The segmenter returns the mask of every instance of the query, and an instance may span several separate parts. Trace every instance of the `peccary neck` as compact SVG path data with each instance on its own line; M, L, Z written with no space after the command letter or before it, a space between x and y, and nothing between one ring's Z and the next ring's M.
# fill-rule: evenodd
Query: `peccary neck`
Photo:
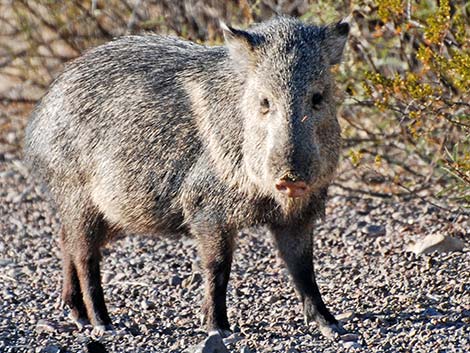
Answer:
M243 168L242 157L242 149L244 126L239 106L240 98L244 85L244 79L240 72L233 68L225 48L220 47L211 49L203 66L205 70L196 72L184 80L184 86L190 99L196 126L207 154L216 170L221 181L242 189L246 192L250 191L249 182Z

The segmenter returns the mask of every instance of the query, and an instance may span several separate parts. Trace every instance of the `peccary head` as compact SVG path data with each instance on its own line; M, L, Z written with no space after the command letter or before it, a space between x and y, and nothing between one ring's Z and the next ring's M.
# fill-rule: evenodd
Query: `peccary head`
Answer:
M244 78L245 85L240 104L244 121L243 158L246 172L261 194L272 196L284 207L308 199L311 193L326 185L331 179L337 164L340 148L340 129L336 116L334 96L334 86L330 72L331 65L337 64L340 60L350 27L346 22L323 27L304 24L292 18L280 17L245 31L223 26L226 45L236 68Z

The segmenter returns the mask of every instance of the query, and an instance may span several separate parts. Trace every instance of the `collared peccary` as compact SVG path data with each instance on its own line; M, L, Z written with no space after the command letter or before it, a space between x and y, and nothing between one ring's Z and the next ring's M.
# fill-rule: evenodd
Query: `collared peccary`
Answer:
M154 35L124 37L91 50L71 63L55 81L34 111L26 131L25 156L31 167L47 184L54 199L62 221L61 240L63 259L63 300L70 307L72 316L79 324L89 320L99 331L111 328L111 321L105 303L100 277L100 246L117 232L140 234L178 232L197 238L205 280L204 323L209 331L216 330L226 335L230 328L226 308L226 293L237 229L264 224L271 232L303 303L306 322L315 320L325 335L344 331L323 302L314 277L312 239L314 221L323 214L328 185L336 168L340 147L340 128L335 115L334 85L329 68L340 61L350 26L344 22L322 27L307 25L290 17L278 17L244 31L223 25L225 46L208 47L174 38Z

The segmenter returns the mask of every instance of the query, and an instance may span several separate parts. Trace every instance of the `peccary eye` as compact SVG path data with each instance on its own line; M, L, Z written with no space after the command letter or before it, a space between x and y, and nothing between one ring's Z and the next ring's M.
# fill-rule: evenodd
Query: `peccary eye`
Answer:
M270 103L268 99L267 98L263 98L260 103L260 112L263 114L267 114L270 110Z
M315 93L312 95L312 99L311 99L313 107L316 109L318 109L319 105L322 103L323 99L323 95L320 93Z

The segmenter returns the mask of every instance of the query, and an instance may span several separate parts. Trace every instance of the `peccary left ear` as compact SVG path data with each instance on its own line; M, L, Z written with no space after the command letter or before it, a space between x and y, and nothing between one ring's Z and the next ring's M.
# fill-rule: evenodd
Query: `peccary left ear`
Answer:
M330 65L338 64L341 60L344 47L348 37L350 27L348 23L344 20L334 24L330 25L326 27L326 33L324 45L328 60L330 61Z
M234 28L225 24L221 20L220 25L223 31L225 42L232 60L238 65L245 67L249 66L256 61L255 48L257 44L256 38L249 32Z

